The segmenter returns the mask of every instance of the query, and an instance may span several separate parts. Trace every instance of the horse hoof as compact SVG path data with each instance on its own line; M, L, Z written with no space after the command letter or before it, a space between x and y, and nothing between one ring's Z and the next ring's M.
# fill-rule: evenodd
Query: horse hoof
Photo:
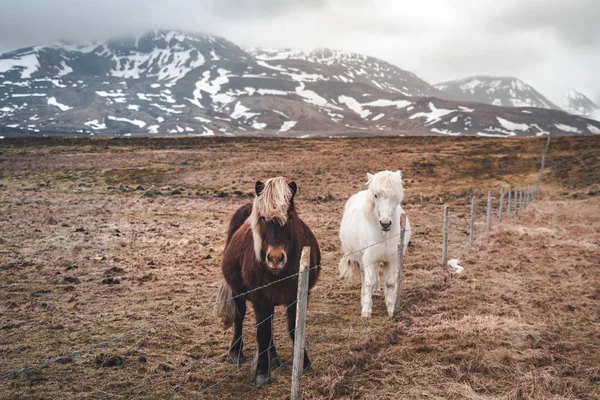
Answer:
M271 367L277 368L279 367L283 364L280 359L279 357L275 357L270 360L270 363Z
M270 382L270 376L266 374L260 374L256 376L255 381L255 385L258 386L264 386L269 384Z
M361 316L365 318L370 318L371 316L371 312L362 312Z
M230 354L229 356L232 363L232 364L237 365L243 364L246 360L244 356L242 355Z

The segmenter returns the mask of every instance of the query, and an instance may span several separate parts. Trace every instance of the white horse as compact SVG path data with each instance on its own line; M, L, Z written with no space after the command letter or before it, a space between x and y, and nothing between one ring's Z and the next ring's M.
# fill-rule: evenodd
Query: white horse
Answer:
M398 266L398 247L400 239L401 228L400 223L401 215L405 213L401 206L404 196L401 171L381 171L374 175L367 172L367 181L368 189L359 192L350 197L345 206L340 229L340 239L344 256L339 265L340 278L345 279L352 278L356 271L360 272L362 284L361 296L362 312L362 317L370 317L372 312L372 301L373 291L379 287L379 267L383 267L384 293L388 315L393 317L396 303L396 273ZM406 251L410 238L410 223L406 215L406 229L404 241L404 251Z

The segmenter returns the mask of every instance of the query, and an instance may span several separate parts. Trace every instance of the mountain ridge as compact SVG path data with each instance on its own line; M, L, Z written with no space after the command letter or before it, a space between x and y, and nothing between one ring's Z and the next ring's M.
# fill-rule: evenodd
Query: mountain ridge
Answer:
M528 136L550 134L600 133L600 123L560 111L536 108L516 109L442 98L443 93L414 74L377 58L339 50L319 49L310 52L283 50L243 49L227 39L212 35L199 35L174 31L156 30L140 36L82 45L59 42L16 50L0 56L0 131L4 137L30 135L240 135L363 135L432 134L495 136Z

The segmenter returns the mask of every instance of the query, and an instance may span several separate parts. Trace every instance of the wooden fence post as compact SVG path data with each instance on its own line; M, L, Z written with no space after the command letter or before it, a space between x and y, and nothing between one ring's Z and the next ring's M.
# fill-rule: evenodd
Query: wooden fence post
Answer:
M476 212L475 205L475 201L476 201L474 196L472 196L471 199L471 213L470 230L469 243L470 247L473 244L475 235L475 216Z
M488 233L491 226L491 216L492 200L492 196L491 191L488 191L487 206L487 211L486 209L487 214L486 221L486 227L485 231L486 235Z
M307 308L308 289L310 270L310 255L311 249L309 246L305 246L302 251L301 256L299 273L298 278L298 284L296 308L296 323L294 344L292 377L291 400L298 400L302 398L302 392L301 381L304 368L305 335Z
M39 184L38 177L36 174L35 181L35 192L39 192Z
M400 241L398 245L398 267L396 273L396 277L395 298L396 300L394 310L394 316L398 308L398 305L400 301L402 280L403 266L404 241L405 239L405 222L403 225L401 219L401 228Z
M503 214L504 201L505 193L505 189L503 185L501 188L501 192L499 209L498 218L499 222L503 221L502 220Z
M535 194L536 199L541 186L543 173L546 157L549 147L551 139L551 135L549 135L546 143L542 157L540 171L538 178L537 184L537 188Z
M507 208L507 217L510 217L511 215L511 205L512 189L509 185L508 189L508 193Z
M447 261L447 257L448 237L448 222L449 206L445 206L444 209L443 235L443 239L442 260L442 266L445 266Z

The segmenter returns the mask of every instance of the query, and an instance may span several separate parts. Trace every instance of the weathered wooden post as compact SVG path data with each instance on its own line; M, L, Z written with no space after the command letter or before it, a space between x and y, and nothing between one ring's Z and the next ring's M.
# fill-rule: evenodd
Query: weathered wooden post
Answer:
M39 184L38 177L36 174L35 181L35 192L39 192Z
M305 336L307 309L308 289L310 269L310 257L311 249L309 246L305 246L302 251L301 256L299 273L298 278L298 284L296 308L296 322L293 359L291 400L298 400L302 398L302 393L301 380L304 368Z
M487 208L486 213L487 211L486 224L485 232L486 234L488 233L491 226L491 216L492 200L492 196L491 191L488 191L487 206Z
M505 193L505 189L503 185L501 188L500 204L499 206L498 219L500 223L502 221L503 213L504 201Z
M475 235L475 216L476 212L475 207L475 201L476 201L474 196L472 196L471 199L471 213L470 230L469 243L470 247L473 244Z
M535 194L536 199L541 185L542 181L543 173L546 157L549 147L551 139L551 135L549 135L546 143L544 151L542 157L540 171L536 187L537 187Z
M507 208L507 217L510 217L511 215L511 207L512 193L512 189L509 185L508 190Z
M394 311L394 316L397 310L400 300L401 294L401 290L403 267L403 260L404 246L405 234L406 218L404 213L404 224L401 216L401 228L400 241L398 245L398 267L396 272L396 276L395 299L396 299Z
M447 257L448 235L448 224L449 206L445 206L444 209L443 233L443 239L442 260L442 266L445 266L447 261Z

